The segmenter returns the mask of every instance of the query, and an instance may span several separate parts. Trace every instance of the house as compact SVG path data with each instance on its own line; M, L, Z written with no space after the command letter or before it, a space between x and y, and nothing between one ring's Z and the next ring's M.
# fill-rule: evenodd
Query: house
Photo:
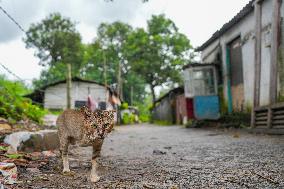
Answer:
M155 106L152 111L152 117L154 121L160 122L166 124L179 124L183 123L184 120L187 120L186 102L185 100L184 93L184 89L183 87L180 87L173 89L166 94L164 95L155 102Z
M102 84L98 83L94 81L86 80L76 77L72 78L71 99L72 100L71 104L71 108L78 108L84 105L87 105L88 96L90 95L93 100L100 106L105 106L105 102L110 102L113 106L120 105L120 100L116 93L112 91L109 87L106 87ZM44 108L52 110L61 110L67 108L66 91L66 80L62 80L57 82L46 85L43 87L34 91L33 93L25 96L32 99L36 103L42 104Z
M201 63L216 64L218 68L219 82L219 87L224 98L224 103L227 107L227 112L242 112L252 110L252 119L251 126L259 128L284 128L284 48L284 4L282 0L252 0L232 19L227 23L202 45L197 49L201 54Z

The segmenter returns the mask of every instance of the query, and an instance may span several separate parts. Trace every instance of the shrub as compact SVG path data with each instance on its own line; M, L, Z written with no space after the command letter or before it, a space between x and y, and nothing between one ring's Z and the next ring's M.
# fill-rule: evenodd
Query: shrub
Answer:
M168 126L173 125L171 122L163 120L154 120L154 122L153 120L154 124L162 126Z
M122 124L129 124L130 122L130 117L128 113L124 113L122 117Z
M143 114L142 113L139 117L139 120L144 123L147 122L151 121L150 120L150 119L149 115Z
M149 122L151 117L151 114L149 110L152 105L151 106L151 102L147 103L149 102L140 102L142 103L137 103L136 106L138 107L139 113L139 121L143 122L146 123L144 122Z
M0 75L0 116L10 120L13 121L17 121L23 119L29 119L39 123L42 123L42 118L46 112L44 110L37 106L32 104L31 100L23 97L23 95L29 92L25 86L20 82L16 82L7 80L5 77Z
M130 124L134 124L135 122L135 115L130 113L131 114L127 113L124 113L122 117L122 124L127 124L125 125Z
M120 109L123 110L128 109L128 103L125 102L121 104Z

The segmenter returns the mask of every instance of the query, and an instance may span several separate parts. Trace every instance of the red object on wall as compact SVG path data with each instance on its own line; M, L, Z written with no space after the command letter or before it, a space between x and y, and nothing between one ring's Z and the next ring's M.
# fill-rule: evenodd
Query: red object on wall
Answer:
M189 119L194 119L195 118L194 115L193 100L192 98L186 98L186 103L187 115Z

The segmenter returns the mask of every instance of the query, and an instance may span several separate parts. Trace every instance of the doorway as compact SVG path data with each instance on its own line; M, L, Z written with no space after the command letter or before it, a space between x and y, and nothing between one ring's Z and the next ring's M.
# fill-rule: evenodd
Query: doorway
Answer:
M227 53L229 53L229 62L230 82L230 86L228 86L231 90L231 100L232 110L235 112L240 112L244 110L244 95L243 74L243 67L242 56L241 41L241 37L239 37L231 41L228 45L228 49Z

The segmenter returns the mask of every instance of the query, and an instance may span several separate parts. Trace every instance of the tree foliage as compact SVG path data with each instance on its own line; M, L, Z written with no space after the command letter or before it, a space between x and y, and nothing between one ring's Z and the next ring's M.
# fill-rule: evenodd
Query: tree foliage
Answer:
M187 64L192 57L191 51L192 47L189 41L186 36L178 32L178 28L175 26L174 22L166 18L165 15L152 16L152 18L147 23L148 26L146 32L144 29L140 28L134 31L129 37L127 41L126 51L133 71L140 75L150 86L153 99L153 103L156 98L154 88L164 84L177 83L181 81L180 74L183 65Z
M127 24L120 22L109 23L103 23L98 27L98 31L97 36L91 44L87 46L85 56L85 63L82 70L82 76L86 78L95 80L99 82L104 83L104 62L106 67L107 84L112 85L115 89L119 88L120 92L126 101L130 104L131 100L131 94L133 97L133 101L141 101L142 97L145 93L145 82L135 73L131 70L130 64L125 54L125 46L127 42L128 37L133 31L132 27ZM120 68L121 74L120 76L121 80L119 85L119 78L118 74ZM130 92L133 91L133 94Z
M44 84L60 80L65 78L66 74L66 63L72 64L72 75L78 75L82 62L82 55L83 51L80 34L76 31L75 24L68 18L64 18L58 13L53 13L55 14L50 14L47 18L43 19L40 23L32 24L28 30L24 39L27 48L33 48L36 50L35 54L40 60L39 64L46 67L41 73L40 79L33 81L36 87L42 86Z
M36 55L40 60L41 65L48 65L52 66L58 63L74 63L76 66L76 63L80 63L81 52L81 38L80 34L76 31L75 24L68 18L64 18L58 13L51 14L39 23L36 24L32 24L26 34L27 37L24 39L27 48L36 48Z

